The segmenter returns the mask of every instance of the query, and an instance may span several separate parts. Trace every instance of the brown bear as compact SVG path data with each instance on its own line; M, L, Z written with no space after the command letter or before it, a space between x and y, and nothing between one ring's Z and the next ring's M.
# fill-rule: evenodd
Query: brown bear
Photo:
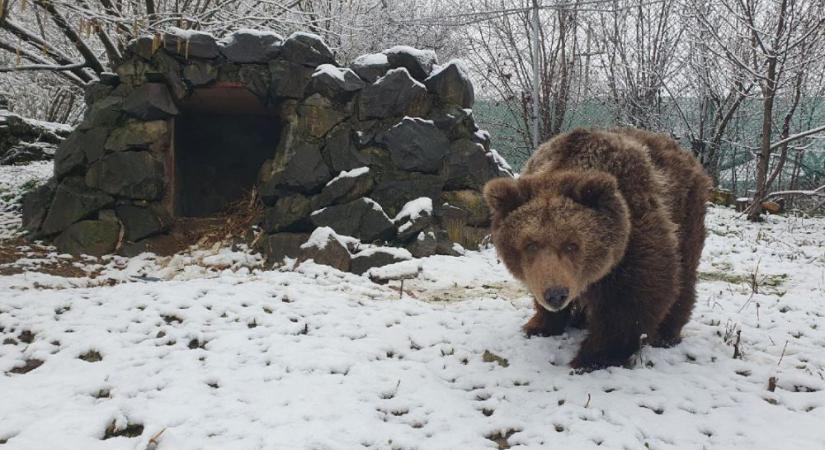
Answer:
M499 178L488 182L483 193L492 213L492 239L499 256L514 277L524 282L535 298L535 314L523 328L528 335L554 335L562 333L566 326L586 323L589 332L571 366L586 370L626 363L644 341L666 347L679 342L681 330L689 319L695 300L696 273L705 237L705 204L712 184L697 161L670 137L634 129L598 130L579 129L559 135L541 146L528 161L519 179Z

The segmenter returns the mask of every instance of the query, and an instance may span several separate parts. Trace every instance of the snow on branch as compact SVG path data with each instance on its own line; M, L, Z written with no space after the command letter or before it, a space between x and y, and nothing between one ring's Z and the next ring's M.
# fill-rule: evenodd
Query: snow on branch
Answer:
M801 132L771 144L770 148L773 149L777 148L781 146L816 133L825 132L825 125L817 127L807 130L808 131Z

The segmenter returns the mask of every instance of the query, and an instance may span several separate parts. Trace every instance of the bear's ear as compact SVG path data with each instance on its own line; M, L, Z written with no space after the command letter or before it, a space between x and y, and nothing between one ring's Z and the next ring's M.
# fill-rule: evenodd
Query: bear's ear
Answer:
M615 177L605 172L591 170L583 172L564 174L560 184L562 193L576 202L589 208L598 209L605 207L615 200L615 195L618 190L618 185Z
M511 212L528 201L517 180L512 178L503 177L493 179L486 184L483 191L484 198L491 211L500 218L504 218Z

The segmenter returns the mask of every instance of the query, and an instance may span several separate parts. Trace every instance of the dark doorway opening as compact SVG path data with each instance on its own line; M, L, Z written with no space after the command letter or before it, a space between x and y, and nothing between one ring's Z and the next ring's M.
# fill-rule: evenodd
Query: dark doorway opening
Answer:
M175 215L179 217L200 217L216 215L232 203L239 200L252 189L256 182L258 173L264 161L273 156L280 133L280 122L273 116L256 113L217 113L207 110L183 112L175 121Z

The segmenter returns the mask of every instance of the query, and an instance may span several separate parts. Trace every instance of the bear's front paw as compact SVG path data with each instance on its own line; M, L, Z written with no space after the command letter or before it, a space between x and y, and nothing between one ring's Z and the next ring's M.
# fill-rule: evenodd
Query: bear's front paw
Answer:
M523 332L529 337L534 336L547 336L541 323L538 322L531 319L531 320L526 323L522 328Z
M523 330L528 337L533 336L540 336L544 337L560 335L565 331L568 318L567 312L556 313L552 313L542 310L537 310L533 317L522 327Z
M596 352L588 350L583 347L579 351L576 357L570 363L570 367L576 370L577 373L583 373L601 369L613 366L622 366L627 363L632 353L628 353L625 351L602 351Z

